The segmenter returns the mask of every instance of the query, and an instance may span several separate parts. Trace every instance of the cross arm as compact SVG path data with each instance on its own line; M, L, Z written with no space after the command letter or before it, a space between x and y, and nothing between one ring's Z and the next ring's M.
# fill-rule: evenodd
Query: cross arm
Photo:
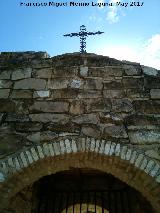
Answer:
M71 34L66 34L62 36L68 36L72 37L75 36L79 36L79 33L69 33Z

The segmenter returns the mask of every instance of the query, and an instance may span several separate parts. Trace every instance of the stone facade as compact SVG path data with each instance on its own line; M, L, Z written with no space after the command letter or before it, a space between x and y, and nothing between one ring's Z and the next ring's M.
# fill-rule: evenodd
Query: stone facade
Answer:
M22 53L1 53L0 58L0 155L0 191L12 175L19 173L41 159L62 155L84 153L94 153L97 155L107 156L126 161L141 172L153 179L154 183L159 186L160 180L160 71L135 63L119 61L111 58L92 54L67 54L50 58L47 53L39 52L26 52ZM157 213L160 206L160 200L155 199L155 208ZM152 203L154 195L151 200L146 191L145 195Z

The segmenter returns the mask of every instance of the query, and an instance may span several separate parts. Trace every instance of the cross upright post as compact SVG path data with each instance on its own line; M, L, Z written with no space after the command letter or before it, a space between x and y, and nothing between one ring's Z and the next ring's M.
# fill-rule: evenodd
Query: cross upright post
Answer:
M90 36L88 35L92 35L101 34L105 32L96 31L98 32L87 32L86 29L85 25L81 25L80 28L80 32L76 33L65 34L64 36L67 37L67 36L70 37L77 36L75 37L80 37L80 53L86 53L86 37Z

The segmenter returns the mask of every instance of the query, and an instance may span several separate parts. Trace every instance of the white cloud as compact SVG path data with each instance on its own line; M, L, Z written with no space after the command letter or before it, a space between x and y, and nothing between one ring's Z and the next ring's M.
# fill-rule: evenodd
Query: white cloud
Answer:
M102 50L98 52L97 53L101 55L105 55L121 60L126 60L134 62L137 62L143 65L153 67L159 70L160 70L160 34L156 34L154 35L146 41L145 41L138 47L133 47L133 45L123 45L111 46L105 49L102 48Z
M116 6L110 6L108 11L107 14L106 19L110 24L115 23L119 21L119 11L120 9ZM115 4L117 1L118 0L110 0L109 4L110 3L111 3Z
M153 56L157 56L160 60L160 34L155 34L157 35L152 36L147 42L145 46L146 46L146 50L148 54L148 55Z

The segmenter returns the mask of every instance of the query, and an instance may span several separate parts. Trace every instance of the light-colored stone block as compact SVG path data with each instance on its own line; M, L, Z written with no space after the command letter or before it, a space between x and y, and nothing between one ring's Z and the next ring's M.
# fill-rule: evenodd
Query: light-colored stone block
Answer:
M145 157L144 157L142 162L140 166L140 169L143 170L145 169L148 162L147 158Z
M1 171L0 174L0 183L4 182L5 181L5 177L3 173Z
M101 154L105 152L105 145L106 141L105 140L101 140L99 151L100 154L101 152Z
M151 169L150 174L153 178L154 177L157 175L158 171L160 171L160 166L157 162L154 167Z
M65 142L66 151L67 153L71 153L72 152L71 145L71 141L67 139L66 138L64 142Z
M29 164L32 164L34 160L33 160L31 152L28 150L24 153L26 153Z
M131 156L130 163L133 164L134 164L135 161L137 157L137 151L133 151Z
M50 96L50 91L48 90L42 90L38 91L34 91L33 96L33 98L46 98Z
M76 142L74 142L76 141L72 139L71 143L72 141L72 151L75 153L78 151Z
M53 147L51 143L49 144L48 145L48 146L51 156L54 156L55 155Z
M110 148L109 154L110 156L114 155L115 151L116 143L113 143L112 141Z
M152 160L150 160L147 165L144 171L148 174L150 173L151 169L155 166L155 162Z
M139 168L141 164L144 157L144 154L139 154L134 164L135 164L135 166Z
M105 150L104 151L105 155L109 155L109 153L111 145L111 141L107 141L107 143L105 145Z
M23 69L20 69L13 71L11 79L13 80L17 80L22 79L31 78L31 76L32 68L27 68Z
M54 150L55 154L56 155L60 155L60 143L58 142L54 142L53 145Z
M80 75L84 77L88 76L88 67L86 66L81 66L80 69Z
M118 144L116 144L115 151L115 156L119 156L121 152L121 146L118 142Z
M22 161L24 167L27 167L28 165L28 163L25 155L22 151L20 154L20 157Z
M41 146L37 146L37 149L39 157L42 159L44 158L44 154Z
M39 158L36 150L34 150L36 149L32 147L31 149L31 153L34 160L35 161L37 161Z
M123 146L121 150L121 154L120 155L121 159L124 159L124 161L126 157L126 153L128 148L127 146Z

